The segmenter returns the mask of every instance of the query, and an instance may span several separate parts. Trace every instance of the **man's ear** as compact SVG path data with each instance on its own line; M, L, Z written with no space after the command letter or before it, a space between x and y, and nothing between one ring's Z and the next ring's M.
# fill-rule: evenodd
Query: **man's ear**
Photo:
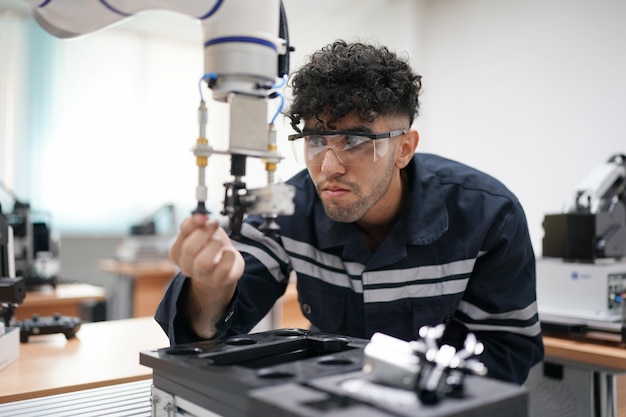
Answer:
M403 169L409 163L413 156L418 145L419 139L419 134L417 130L411 129L404 135L399 139L397 154L396 163L399 169Z

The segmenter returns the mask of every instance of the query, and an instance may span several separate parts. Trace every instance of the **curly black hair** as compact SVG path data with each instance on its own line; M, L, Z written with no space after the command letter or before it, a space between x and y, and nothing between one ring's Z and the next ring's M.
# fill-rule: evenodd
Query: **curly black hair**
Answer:
M323 127L321 115L331 115L327 121L328 126L334 129L334 123L355 110L365 121L372 122L377 116L399 115L408 116L411 125L418 114L419 106L418 96L421 88L421 76L413 72L408 62L399 58L397 54L391 51L387 47L364 44L359 42L349 43L343 40L337 40L311 55L308 62L292 75L291 86L293 91L291 106L285 114L290 119L292 127L299 132L301 123L313 117L319 121L319 128Z

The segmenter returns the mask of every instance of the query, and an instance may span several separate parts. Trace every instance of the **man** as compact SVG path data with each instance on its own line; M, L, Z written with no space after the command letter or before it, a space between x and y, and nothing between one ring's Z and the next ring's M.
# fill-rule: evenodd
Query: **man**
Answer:
M483 342L486 351L480 357L493 377L523 384L530 368L544 357L537 312L535 286L535 261L524 213L518 199L497 180L470 167L433 155L415 154L419 134L410 128L418 112L421 81L406 62L384 47L337 41L312 55L309 62L292 76L293 102L287 115L297 133L289 138L307 168L287 181L296 187L295 214L279 218L280 238L271 238L256 230L262 219L248 216L239 242L232 242L216 221L197 216L184 220L169 257L180 269L155 315L173 344L245 333L261 320L285 290L292 270L297 274L298 297L302 312L315 328L325 332L369 339L375 331L407 340L417 340L419 327L454 321L463 324Z

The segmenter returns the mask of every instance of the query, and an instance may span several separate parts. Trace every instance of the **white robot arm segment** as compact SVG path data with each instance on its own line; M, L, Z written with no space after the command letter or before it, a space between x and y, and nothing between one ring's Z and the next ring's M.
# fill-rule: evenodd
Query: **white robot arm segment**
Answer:
M573 200L565 211L568 212L575 212L585 210L593 213L597 213L602 200L612 196L607 195L614 188L616 184L626 182L626 165L613 158L591 171L590 173L578 186Z
M626 155L617 154L591 172L578 187L575 194L562 213L545 215L543 224L545 232L543 240L543 256L577 260L591 261L600 258L621 258L626 256Z
M193 212L208 213L205 207L206 191L204 180L207 158L214 153L231 154L231 173L235 181L225 184L227 190L222 213L229 216L232 234L238 235L244 213L262 214L270 223L278 214L290 214L293 209L293 203L288 207L275 203L292 197L291 191L272 183L276 164L281 158L276 151L274 133L267 121L267 100L273 96L276 80L287 75L289 63L288 56L290 52L285 14L280 0L42 0L26 0L33 7L36 20L43 28L56 37L69 38L88 34L108 27L140 13L152 10L163 10L181 13L201 22L204 38L204 73L202 77L211 89L213 100L228 103L231 110L229 148L224 151L213 150L205 137L206 107L203 99L199 108L200 133L194 151L199 172L196 193L198 208ZM241 179L245 174L245 160L248 156L265 159L269 185L265 191L247 190ZM277 210L268 213L268 207Z
M33 6L35 19L49 33L60 38L70 38L85 35L111 26L140 13L152 10L165 10L180 13L191 17L201 24L204 36L205 73L216 74L217 83L212 87L214 99L226 102L229 93L240 93L266 97L268 93L266 88L259 88L259 84L266 83L273 84L278 74L277 56L288 54L286 41L278 36L280 0L219 0L207 1L185 0L48 0L26 0Z

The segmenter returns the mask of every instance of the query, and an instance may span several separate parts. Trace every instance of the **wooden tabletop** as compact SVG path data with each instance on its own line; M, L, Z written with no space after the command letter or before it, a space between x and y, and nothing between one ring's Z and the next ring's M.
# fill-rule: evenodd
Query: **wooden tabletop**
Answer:
M626 373L626 344L618 341L583 338L570 338L559 336L548 335L544 334L543 338L546 357L572 361L596 367L604 368L608 370L612 370L616 373Z
M68 303L93 301L96 302L106 300L106 291L104 288L84 283L65 283L56 285L56 288L43 286L34 291L27 291L22 305L31 307L57 305L63 305Z
M28 343L20 344L20 358L6 368L0 371L0 403L14 401L151 378L153 369L139 364L139 352L168 346L169 342L165 334L153 318L137 318L135 319L115 320L83 324L74 339L68 340L61 334L34 336L30 337Z
M106 301L106 291L104 288L84 283L61 283L55 287L49 286L42 286L34 290L27 291L24 299L22 303L18 305L15 311L15 319L20 320L30 318L33 314L37 314L41 316L48 316L58 313L68 316L77 316L81 305Z
M152 317L117 320L83 324L77 334L76 338L68 341L62 334L29 337L29 342L20 345L20 358L0 372L0 403L14 401L151 378L153 369L139 364L139 352L164 347L169 343L165 334ZM546 357L568 360L613 369L617 372L626 372L626 346L622 343L595 341L548 336L544 336ZM623 395L623 387L618 391ZM619 404L621 412L623 404ZM621 376L620 382L625 381Z
M543 337L546 360L565 361L586 365L591 369L606 371L617 376L614 396L617 406L617 417L626 417L626 344L618 340L604 340L600 338L573 338L544 334Z
M98 267L101 271L108 272L131 277L139 278L143 276L163 275L174 276L178 269L175 265L165 259L161 260L155 260L131 262L123 262L112 259L103 259L98 262Z
M118 277L125 279L131 280L133 284L132 295L132 313L133 317L138 317L153 316L157 307L164 295L167 287L178 270L176 266L165 259L145 260L134 262L123 262L112 259L104 259L99 261L98 266L100 270L114 274Z

